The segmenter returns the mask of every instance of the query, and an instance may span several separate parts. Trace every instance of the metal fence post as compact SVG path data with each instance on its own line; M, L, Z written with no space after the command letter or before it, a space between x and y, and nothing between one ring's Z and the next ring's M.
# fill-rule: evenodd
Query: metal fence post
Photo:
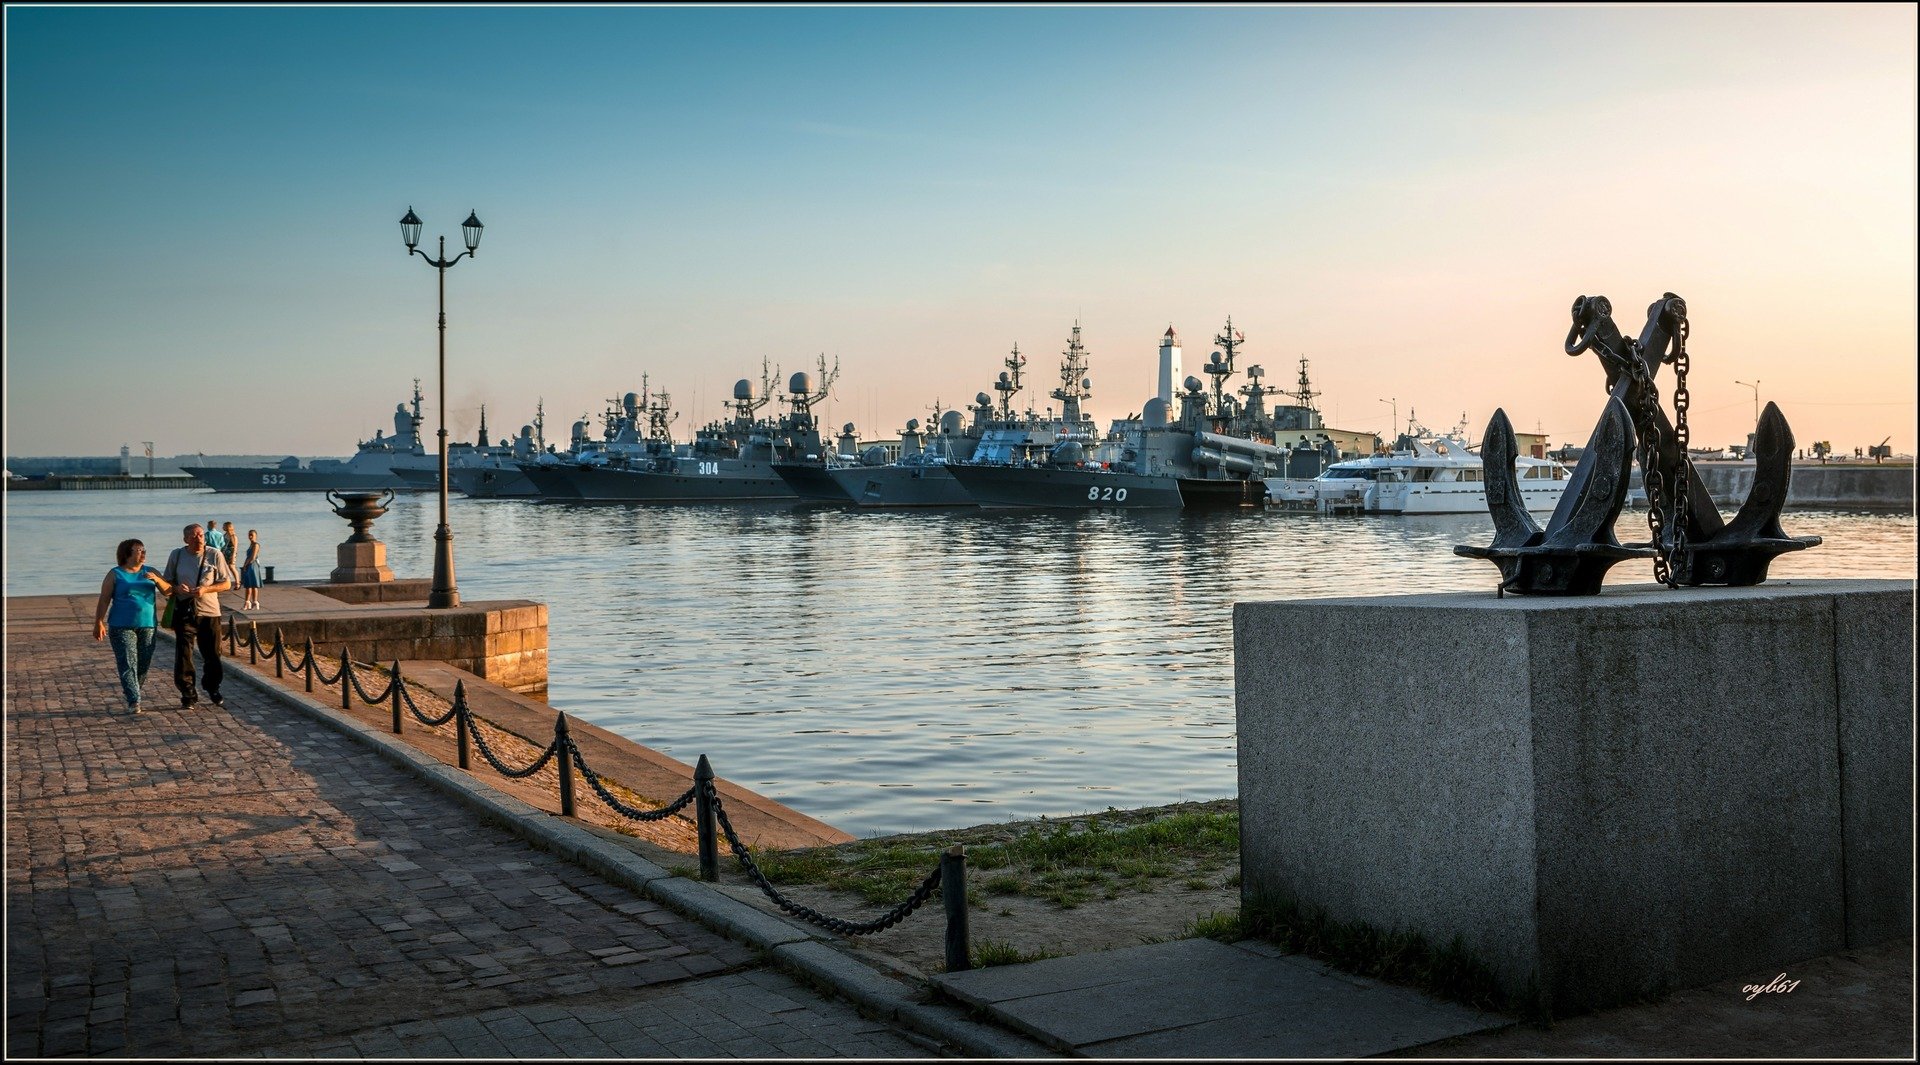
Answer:
M311 635L305 641L304 667L305 677L305 691L311 693L314 687L315 665L314 659L315 649Z
M463 679L456 682L453 704L455 723L458 767L464 770L469 768L469 711L466 705Z
M259 649L257 623L250 620L250 642L249 646L250 654L250 664L258 665Z
M283 633L277 625L273 632L276 640L274 651L275 672L276 678L284 678L285 655Z
M555 734L555 755L558 761L559 780L560 814L564 817L576 817L573 781L573 768L570 749L571 745L565 713L558 713L556 717Z
M226 616L228 621L227 632L227 657L233 657L237 652L237 615L230 614Z
M392 691L392 732L397 735L402 733L403 720L402 715L402 679L399 660L394 660L391 676L390 684Z
M718 881L718 865L716 827L712 798L714 774L707 756L703 753L698 759L694 775L696 819L700 878L705 881Z
M345 711L350 709L350 703L353 678L351 674L352 665L347 648L343 647L339 679L341 686L341 709Z
M950 847L940 858L943 902L947 920L945 935L946 970L950 972L964 971L971 968L965 874L965 847L957 844Z

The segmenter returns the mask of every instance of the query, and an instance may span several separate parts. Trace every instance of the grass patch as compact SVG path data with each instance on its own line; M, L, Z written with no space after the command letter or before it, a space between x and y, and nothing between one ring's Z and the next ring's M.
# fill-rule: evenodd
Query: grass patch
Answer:
M1024 963L1060 957L1058 953L1043 948L1030 952L1022 951L1008 944L995 941L983 940L973 944L971 956L973 967L980 968Z
M1322 960L1346 971L1388 982L1411 986L1429 994L1478 1009L1518 1013L1530 1019L1542 1019L1527 999L1513 1000L1503 993L1490 970L1467 950L1459 937L1438 947L1413 931L1385 931L1364 922L1342 923L1290 901L1268 901L1232 915L1241 937L1259 937L1287 950ZM1194 922L1212 930L1195 932L1216 939L1230 928L1220 914Z
M904 899L937 864L940 851L955 842L967 845L970 898L1013 895L1040 899L1068 909L1097 898L1112 898L1151 888L1156 882L1178 876L1190 887L1210 885L1195 872L1219 869L1224 855L1238 858L1239 824L1237 812L1181 812L1138 821L1122 810L1102 815L1016 826L991 826L952 833L932 833L905 844L898 837L810 850L755 852L755 860L774 884L809 884L852 893L868 904L891 905Z
M1240 913L1237 909L1232 911L1216 911L1200 917L1189 923L1181 938L1207 938L1230 944L1248 938L1242 924Z

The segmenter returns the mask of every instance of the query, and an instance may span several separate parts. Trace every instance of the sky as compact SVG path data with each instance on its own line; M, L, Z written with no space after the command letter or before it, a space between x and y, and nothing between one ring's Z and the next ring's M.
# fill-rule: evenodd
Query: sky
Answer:
M1561 353L1575 296L1607 295L1629 335L1666 290L1686 297L1692 318L1691 429L1695 446L1744 443L1759 400L1779 403L1798 441L1916 450L1916 8L1911 5L1719 5L1694 7L7 7L5 13L5 450L8 455L107 454L151 439L157 454L350 454L422 380L429 428L438 416L436 271L406 251L396 222L410 207L455 250L470 209L486 224L479 254L446 271L448 429L466 439L484 402L494 436L547 412L548 440L645 382L672 395L678 437L720 415L736 380L839 362L826 417L877 438L986 390L1017 343L1039 408L1076 321L1090 353L1091 411L1100 422L1138 412L1153 388L1160 336L1176 328L1193 374L1229 315L1269 382L1289 387L1305 357L1328 425L1385 432L1411 413L1436 430L1465 418L1475 440L1496 407L1557 443L1584 443L1604 400L1602 367Z

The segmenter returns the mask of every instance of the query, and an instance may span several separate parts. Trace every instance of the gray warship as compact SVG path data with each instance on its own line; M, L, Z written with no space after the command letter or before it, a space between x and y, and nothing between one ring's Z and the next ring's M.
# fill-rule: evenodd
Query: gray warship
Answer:
M930 432L924 431L917 419L910 419L902 433L900 454L891 462L875 448L863 453L859 465L830 471L856 505L864 507L929 507L978 505L949 469L952 464L973 460L991 435L995 453L1026 454L1051 447L1070 426L1065 420L1037 415L1030 407L1023 414L1015 411L1012 398L1022 390L1022 372L1027 360L1015 344L992 387L1000 395L996 405L984 392L976 395L970 420L958 410L942 411L936 401Z
M503 440L497 444L490 442L486 419L485 404L480 407L480 421L476 442L451 442L448 446L448 474L450 490L464 490L461 485L475 483L479 475L494 469L521 450L525 457L532 457L531 441ZM396 466L394 472L413 491L433 492L439 489L438 463L436 454L429 456L430 464L424 467ZM515 469L508 467L516 479L526 486L522 493L492 491L489 495L512 494L532 495L531 484ZM522 437L531 437L532 426L522 426Z
M479 443L484 454L470 465L456 467L450 464L449 477L451 487L469 498L532 498L539 494L533 483L518 467L518 462L531 460L545 451L543 402L537 402L533 423L521 427L518 436L488 448L483 409Z
M397 491L417 491L421 488L401 478L396 470L410 468L429 472L428 491L437 486L438 455L425 452L419 434L422 399L419 380L415 378L411 409L404 403L395 405L393 436L386 436L378 429L372 439L359 442L355 454L347 460L315 459L303 467L297 458L289 457L272 466L223 467L219 466L184 466L183 470L216 492L312 492L332 490L393 489Z
M1170 326L1162 342L1161 394L1147 400L1138 416L1114 421L1105 436L1094 436L1078 405L1091 393L1078 326L1063 357L1060 388L1054 390L1075 430L1061 433L1050 448L1002 448L990 433L970 461L951 465L950 471L981 506L1116 509L1263 506L1267 500L1264 479L1323 464L1330 440L1364 435L1327 430L1319 417L1303 358L1298 392L1287 393L1261 383L1265 370L1247 367L1248 384L1235 392L1228 388L1245 337L1228 319L1202 372L1212 378L1211 392L1196 376L1185 377L1179 395L1171 395L1171 379L1177 371L1178 336ZM1296 403L1267 408L1268 396L1288 394Z
M757 394L750 380L736 382L730 418L699 428L691 445L676 446L666 432L665 403L650 407L649 431L640 448L612 451L587 462L519 464L546 499L604 502L648 502L665 503L796 499L796 494L773 468L773 463L797 456L821 456L823 445L810 407L816 400L811 375L799 371L788 380L790 412L777 419L759 419L755 415L771 398L764 386Z

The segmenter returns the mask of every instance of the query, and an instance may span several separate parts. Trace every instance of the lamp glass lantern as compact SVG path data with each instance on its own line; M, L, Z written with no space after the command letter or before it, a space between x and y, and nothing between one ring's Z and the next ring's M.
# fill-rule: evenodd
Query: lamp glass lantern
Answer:
M471 211L469 217L461 224L465 241L469 253L477 253L477 248L482 235L483 225L477 217L477 212Z
M410 207L407 213L400 221L404 242L409 249L415 248L418 244L423 223Z

